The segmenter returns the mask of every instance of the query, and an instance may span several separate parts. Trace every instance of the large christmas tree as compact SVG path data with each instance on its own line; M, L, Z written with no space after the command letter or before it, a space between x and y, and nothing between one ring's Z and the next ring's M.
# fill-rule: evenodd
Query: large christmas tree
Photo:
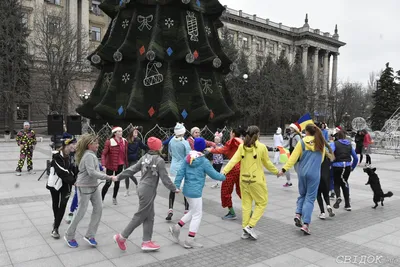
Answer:
M101 72L88 100L76 110L86 118L103 120L115 124L133 123L149 126L156 123L166 126L172 126L179 121L189 126L220 125L233 116L236 112L224 81L224 76L236 67L222 51L218 31L223 25L219 19L225 8L216 0L104 0L100 7L112 20L107 32L100 45L89 57L93 65L99 68Z

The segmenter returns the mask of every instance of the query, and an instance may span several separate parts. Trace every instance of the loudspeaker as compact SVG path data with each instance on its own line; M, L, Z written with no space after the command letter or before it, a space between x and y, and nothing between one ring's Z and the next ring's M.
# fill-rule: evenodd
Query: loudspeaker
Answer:
M61 135L64 133L63 124L63 116L61 115L48 115L47 121L48 125L48 135Z
M82 133L82 129L81 116L77 115L70 115L72 116L67 116L67 132L72 135L81 135Z

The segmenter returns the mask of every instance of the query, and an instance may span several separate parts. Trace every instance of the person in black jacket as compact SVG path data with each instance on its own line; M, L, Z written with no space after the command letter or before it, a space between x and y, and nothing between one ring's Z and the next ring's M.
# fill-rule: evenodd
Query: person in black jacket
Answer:
M138 136L138 128L135 127L130 133L128 137L128 148L127 155L129 167L137 163L137 162L141 157L141 150L144 150L146 154L147 153L149 149L142 141ZM130 179L125 179L126 191L125 195L123 196L129 196L130 194L129 187ZM131 180L135 182L136 186L135 178Z
M355 136L356 150L355 150L357 155L360 155L359 166L362 162L363 158L363 150L364 136L363 131L360 130L359 132L358 130Z
M71 138L63 139L61 148L53 153L53 158L51 163L51 167L54 167L56 175L61 178L62 182L62 186L58 191L53 187L45 186L50 191L52 199L52 205L54 217L54 221L53 228L51 235L54 239L59 239L60 237L58 229L64 216L66 208L71 192L72 187L76 180L77 170L74 164L71 164L70 157L70 153L74 152L74 147L77 139Z

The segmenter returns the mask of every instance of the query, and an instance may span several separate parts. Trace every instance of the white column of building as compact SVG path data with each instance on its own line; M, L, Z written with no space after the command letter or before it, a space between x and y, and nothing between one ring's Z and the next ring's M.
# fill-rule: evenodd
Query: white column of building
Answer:
M337 75L338 61L338 57L339 53L333 53L333 62L332 79L332 89L336 91L337 87Z
M324 60L323 71L324 75L323 80L323 90L322 94L325 95L327 95L328 89L328 81L329 73L328 75L329 69L328 67L329 63L329 53L331 52L326 50L324 53Z
M320 48L318 47L316 47L314 51L314 57L313 76L314 87L316 88L318 84L318 79L319 73L318 69L319 65L319 54Z
M304 75L308 76L307 75L307 69L308 55L308 51L309 45L307 44L305 44L301 46L303 51L302 60L303 69Z

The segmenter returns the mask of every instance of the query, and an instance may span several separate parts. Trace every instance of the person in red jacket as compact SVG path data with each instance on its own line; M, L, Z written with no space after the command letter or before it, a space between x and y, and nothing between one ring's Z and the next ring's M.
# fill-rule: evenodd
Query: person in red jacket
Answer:
M362 131L364 135L363 147L364 145L364 154L366 154L366 167L371 166L371 164L372 164L370 155L371 153L371 146L373 143L373 141L370 135L367 130L363 129L365 130Z
M221 189L221 199L222 207L225 208L227 207L229 210L228 214L221 218L227 220L234 220L237 218L235 212L233 208L232 199L232 193L235 185L237 194L241 199L240 184L240 161L233 168L226 176L226 180L222 182ZM218 148L206 148L207 151L213 154L221 154L225 155L228 159L232 158L236 152L239 146L244 141L240 138L241 136L241 129L233 129L230 134L230 140L225 143L224 147Z
M193 151L194 149L194 140L195 138L199 138L201 134L200 129L197 127L193 127L191 130L191 136L187 138L187 142L188 141L190 146ZM206 140L206 146L209 147L214 147L217 145L213 142L209 141Z
M112 137L104 143L105 145L102 153L101 162L104 170L106 170L106 174L110 176L115 175L115 176L122 172L125 166L123 165L128 166L127 156L128 144L127 140L122 137L122 127L114 127L112 130ZM117 196L119 188L120 182L116 180L114 185L113 200L113 204L117 206ZM102 190L102 200L104 201L105 196L108 190L111 185L111 180L107 180Z

